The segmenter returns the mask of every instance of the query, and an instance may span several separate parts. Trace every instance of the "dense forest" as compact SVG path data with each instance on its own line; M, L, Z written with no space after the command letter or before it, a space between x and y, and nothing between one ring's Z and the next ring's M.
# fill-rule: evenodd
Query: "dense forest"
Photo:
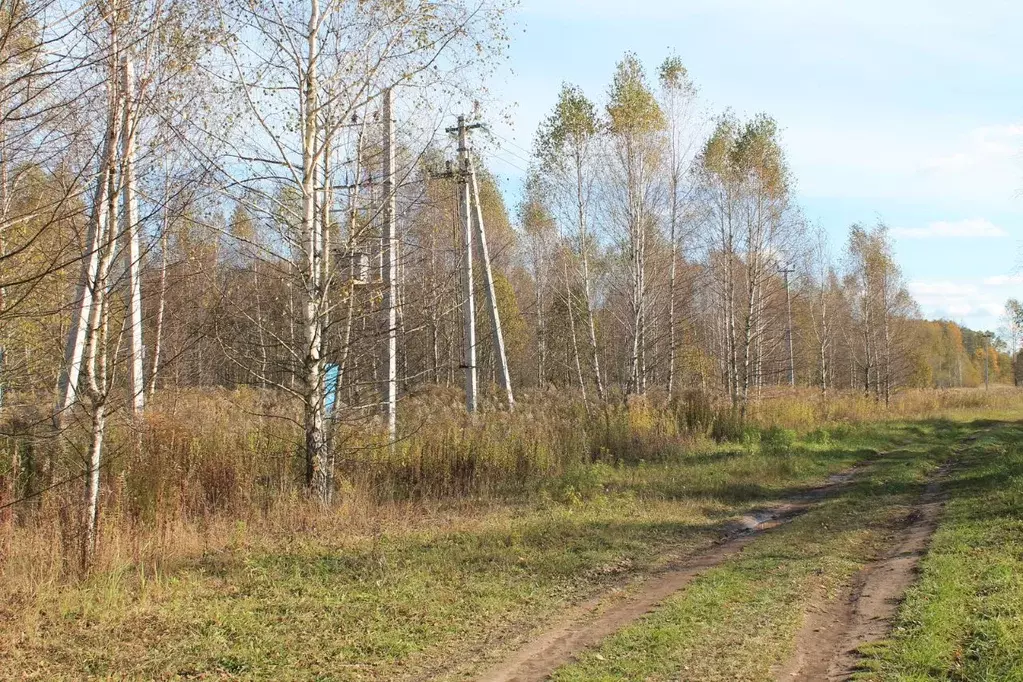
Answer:
M784 148L783 121L706 111L692 75L675 55L654 66L625 53L600 93L564 84L528 150L482 126L490 106L483 87L499 66L508 33L501 2L103 0L13 0L0 7L0 497L4 524L45 529L86 566L101 543L104 513L141 522L268 507L293 493L321 504L351 500L363 481L378 497L502 489L502 476L541 476L569 453L618 452L629 437L613 430L647 408L675 415L678 429L721 434L789 395L821 407L842 399L889 407L902 391L1017 383L1023 307L1013 301L999 337L951 322L922 320L893 253L892 235L882 222L822 227L801 211ZM524 168L515 182L494 175L494 160L511 156Z

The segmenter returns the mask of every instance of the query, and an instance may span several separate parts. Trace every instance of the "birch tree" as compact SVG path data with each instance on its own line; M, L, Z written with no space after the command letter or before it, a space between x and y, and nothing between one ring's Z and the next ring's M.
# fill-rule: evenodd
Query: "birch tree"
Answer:
M657 194L661 156L658 135L664 126L664 115L649 86L641 63L635 55L630 53L618 65L610 88L606 111L611 150L609 165L614 190L609 193L611 220L624 232L629 272L627 288L629 299L629 348L627 393L642 394L646 388L646 341L648 304L647 277L647 238L655 227Z
M547 364L548 341L546 309L552 290L552 271L556 265L554 261L554 251L556 243L556 224L545 207L542 196L542 186L536 175L532 175L527 182L525 196L519 207L519 221L525 236L525 260L530 270L534 291L533 309L536 362L536 385L541 389L546 387L548 379Z
M226 0L221 7L223 21L237 37L227 49L238 110L235 118L256 131L242 142L233 141L229 158L249 172L242 178L231 165L223 167L230 182L267 201L253 209L288 217L278 228L271 257L287 260L299 297L301 343L286 343L297 366L299 387L278 386L295 394L303 408L305 482L315 496L326 503L330 498L332 472L325 420L324 377L336 272L332 266L331 245L354 241L336 233L339 225L331 219L334 180L352 167L344 163L356 143L355 132L377 111L372 127L377 133L381 92L394 86L421 87L437 83L446 75L486 60L501 45L500 4L355 2L350 0L271 0L256 4ZM276 200L282 187L290 187L291 204ZM372 176L354 176L355 184L372 183Z
M709 224L707 246L715 288L720 298L725 360L723 381L734 405L744 410L752 387L760 379L759 360L766 302L779 254L794 250L802 224L791 212L789 174L777 135L777 125L767 116L758 116L743 125L729 117L722 117L699 158L701 191L706 203L704 215Z
M853 322L856 336L859 340L855 358L861 377L861 386L865 393L873 393L876 399L890 402L893 389L899 382L901 371L900 362L904 337L901 321L915 314L914 306L892 252L892 247L886 226L880 223L871 229L858 224L851 226L845 254L847 271L847 287L852 293L854 315Z
M594 315L593 286L590 261L594 243L589 224L593 185L593 155L596 150L599 125L596 107L577 86L563 84L553 111L541 124L537 133L536 146L541 171L551 192L550 202L555 207L563 225L574 225L574 234L570 240L578 264L589 349L589 362L599 401L603 402L606 398L601 370ZM573 279L565 276L566 296L571 297Z
M833 257L826 232L819 225L813 234L814 240L808 264L805 269L809 272L808 280L810 316L816 343L817 377L822 396L827 397L830 383L830 378L834 371L831 361L834 344L836 311L832 302L838 282Z
M1002 316L1003 338L1006 343L1011 359L1013 386L1020 386L1020 361L1019 356L1021 340L1023 336L1023 306L1018 299L1010 298L1005 305L1005 311Z
M691 201L692 197L691 170L697 138L696 134L695 107L696 89L680 59L676 57L669 57L661 65L658 72L661 90L661 106L665 116L666 135L668 148L665 162L667 170L667 213L669 252L668 312L667 316L668 344L667 392L669 396L673 394L676 382L676 360L678 344L677 292L679 241L683 234L683 221L692 219Z

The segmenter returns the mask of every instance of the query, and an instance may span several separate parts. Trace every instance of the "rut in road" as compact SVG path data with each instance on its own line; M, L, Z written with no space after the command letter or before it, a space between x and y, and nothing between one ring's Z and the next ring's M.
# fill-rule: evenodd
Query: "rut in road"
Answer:
M818 682L849 679L855 672L860 660L859 649L864 645L884 638L907 589L915 582L917 565L925 553L936 527L941 508L938 482L946 469L942 468L930 481L887 554L859 571L844 594L823 609L808 616L797 637L796 651L776 676L777 682Z
M538 682L545 679L559 667L572 660L574 656L648 613L664 600L690 583L695 577L737 554L762 533L805 513L815 503L839 491L853 476L855 468L844 473L833 475L826 484L791 498L763 512L744 517L733 534L716 546L684 561L644 583L636 593L616 603L607 605L608 598L597 598L579 607L571 616L514 651L501 662L477 678L478 682Z

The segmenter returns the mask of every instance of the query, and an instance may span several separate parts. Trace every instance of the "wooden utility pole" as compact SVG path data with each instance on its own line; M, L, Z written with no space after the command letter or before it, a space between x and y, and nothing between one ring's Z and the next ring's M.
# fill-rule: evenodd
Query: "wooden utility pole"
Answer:
M497 302L496 291L486 237L478 184L473 161L469 157L468 164L472 195L475 206L475 235L483 270L496 359L501 387L505 394L509 410L514 409L514 399L504 339Z
M385 368L384 395L388 433L392 444L396 441L397 433L397 309L398 291L397 287L398 245L396 233L396 210L394 128L392 105L392 89L384 90L383 101L384 133L383 146L383 188L384 196L383 219L383 291L387 330L385 345L386 364Z
M786 339L789 357L789 383L791 387L795 387L794 351L793 344L791 302L791 298L789 286L789 275L795 272L795 268L790 265L778 267L778 271L783 275L786 298L787 316L787 320Z

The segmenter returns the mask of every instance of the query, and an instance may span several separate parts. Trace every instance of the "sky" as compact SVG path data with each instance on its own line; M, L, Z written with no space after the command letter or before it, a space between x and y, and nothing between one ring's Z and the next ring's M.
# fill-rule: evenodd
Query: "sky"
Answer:
M764 111L778 121L804 216L827 229L838 253L850 224L882 221L892 229L897 257L925 317L950 319L975 329L996 329L1007 297L1023 297L1023 44L1023 2L992 0L673 0L523 0L512 13L513 28L506 69L489 83L490 95L508 107L508 117L492 122L500 146L490 161L512 196L520 182L537 125L553 106L562 81L580 85L592 99L602 102L615 65L627 50L639 54L650 76L666 55L678 54L695 82L708 117L728 109L745 118Z

